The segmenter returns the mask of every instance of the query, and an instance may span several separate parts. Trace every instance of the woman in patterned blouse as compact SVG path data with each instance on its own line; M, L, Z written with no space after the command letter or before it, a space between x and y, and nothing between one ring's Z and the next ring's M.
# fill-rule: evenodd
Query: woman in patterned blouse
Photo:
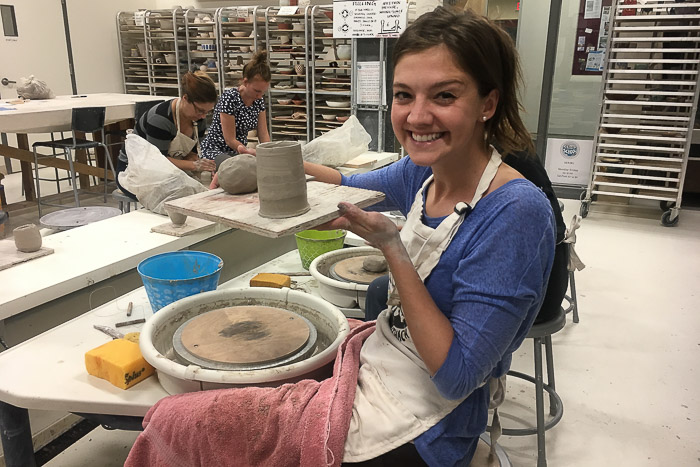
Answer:
M248 141L248 132L256 129L259 142L269 142L270 138L267 123L265 104L263 97L269 86L271 78L271 74L267 59L267 53L264 49L254 54L250 62L243 67L243 80L239 86L225 91L221 96L214 110L214 117L208 133L201 145L203 157L216 160L217 169L222 161L237 154L236 148L240 145L246 146Z

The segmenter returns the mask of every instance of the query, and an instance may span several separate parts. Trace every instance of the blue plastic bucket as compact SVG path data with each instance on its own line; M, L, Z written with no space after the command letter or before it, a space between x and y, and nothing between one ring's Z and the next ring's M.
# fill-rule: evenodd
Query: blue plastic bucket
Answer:
M209 253L196 251L178 251L154 255L140 262L136 269L141 277L152 308L154 312L169 304L185 297L208 291L215 290L217 287L223 263L222 259L215 255Z

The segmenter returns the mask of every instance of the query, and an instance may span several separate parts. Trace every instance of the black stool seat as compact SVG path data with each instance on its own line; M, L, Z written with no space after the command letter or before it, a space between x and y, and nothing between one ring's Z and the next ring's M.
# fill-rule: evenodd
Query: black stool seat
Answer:
M529 338L543 338L551 335L559 331L564 328L566 321L566 313L564 309L560 307L553 318L547 321L536 324L532 326L526 337Z
M74 138L65 138L60 140L52 141L42 141L34 143L32 147L51 147L60 148L83 149L97 147L103 145L99 142L80 138L72 139Z

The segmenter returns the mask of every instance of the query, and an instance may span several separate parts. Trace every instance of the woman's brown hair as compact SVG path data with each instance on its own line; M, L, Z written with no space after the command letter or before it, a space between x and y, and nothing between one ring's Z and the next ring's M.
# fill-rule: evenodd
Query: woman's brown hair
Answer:
M255 53L250 61L243 67L242 76L250 81L258 75L266 82L271 82L271 71L267 61L267 50L260 50Z
M487 146L491 144L499 148L503 155L518 150L526 150L534 155L534 149L531 138L520 117L519 113L522 109L518 96L518 90L521 80L521 73L517 52L511 38L505 31L488 19L471 11L457 12L440 6L432 12L422 15L400 36L394 48L393 57L394 68L404 55L424 51L433 47L444 45L451 52L460 68L468 74L477 82L479 94L484 97L495 88L499 94L498 104L494 114L485 124L485 142Z
M212 79L204 72L200 71L188 72L183 75L181 82L181 96L187 96L188 101L198 103L207 103L216 102L218 98L216 87Z

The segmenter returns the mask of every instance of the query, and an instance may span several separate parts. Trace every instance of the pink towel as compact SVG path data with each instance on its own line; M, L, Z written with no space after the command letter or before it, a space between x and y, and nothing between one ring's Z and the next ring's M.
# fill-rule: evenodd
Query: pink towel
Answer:
M334 365L333 376L323 381L307 380L274 388L253 387L204 391L171 396L161 400L150 409L143 422L145 430L140 434L130 452L125 466L166 466L171 467L188 466L337 466L341 464L354 401L359 365L360 350L363 342L374 330L374 321L355 326L339 348Z

